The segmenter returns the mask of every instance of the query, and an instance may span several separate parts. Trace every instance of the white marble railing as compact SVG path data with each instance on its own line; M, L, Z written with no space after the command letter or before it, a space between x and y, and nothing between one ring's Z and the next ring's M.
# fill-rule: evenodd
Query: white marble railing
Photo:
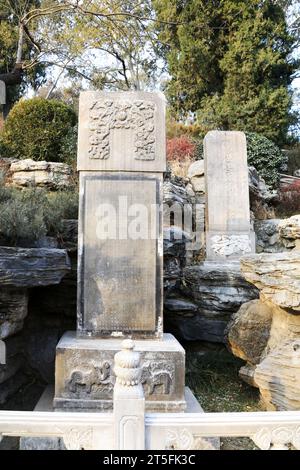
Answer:
M215 413L145 413L145 402L141 380L140 354L132 350L134 346L132 340L124 340L123 350L116 354L115 359L116 384L114 390L114 412L108 413L17 411L0 411L0 436L43 437L62 437L67 450L142 450L163 450L167 449L182 450L213 449L213 443L213 437L248 437L262 450L271 450L295 448L300 450L300 411L267 412Z
M130 442L131 431L125 428L131 420L134 426L139 417L128 416L123 418L122 428L126 435L126 440L121 442L118 448L114 443L114 413L34 412L0 411L0 431L3 436L52 437L62 437L68 450L93 449L103 450L120 448L133 450L142 448L150 450L175 449L184 450L203 449L203 437L226 437L249 437L261 450L287 449L291 446L300 450L300 412L263 412L221 413L191 413L187 415L183 413L151 413L145 415L145 446L136 441L136 432L133 440ZM207 449L211 449L208 443Z

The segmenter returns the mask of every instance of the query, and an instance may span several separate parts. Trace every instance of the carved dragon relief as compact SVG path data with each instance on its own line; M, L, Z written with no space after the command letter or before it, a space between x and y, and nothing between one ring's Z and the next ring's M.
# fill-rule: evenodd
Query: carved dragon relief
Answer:
M155 122L154 118L156 107L154 103L150 101L137 100L129 101L121 100L115 102L111 100L96 101L91 104L89 111L89 157L92 159L108 159L110 155L110 133L112 129L132 129L134 136L134 157L138 160L155 160Z
M81 397L92 397L94 393L99 392L111 397L115 380L115 376L110 362L106 360L99 364L91 364L72 370L70 377L66 380L66 386L67 392L74 396ZM167 362L157 362L147 361L143 364L141 381L145 391L146 396L153 395L171 395L174 382L174 365Z

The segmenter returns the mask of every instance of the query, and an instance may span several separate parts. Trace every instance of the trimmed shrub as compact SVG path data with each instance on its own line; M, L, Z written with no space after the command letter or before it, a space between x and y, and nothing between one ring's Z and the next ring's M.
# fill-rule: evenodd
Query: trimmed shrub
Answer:
M246 132L247 142L248 166L254 166L260 175L270 187L274 187L278 186L279 180L279 172L281 167L287 162L287 158L277 145L267 138L259 134Z
M25 100L20 100L12 109L9 114L0 137L0 147L2 156L18 158L21 159L30 158L37 161L63 161L66 157L66 152L64 149L66 137L75 125L77 120L76 115L70 107L63 103L56 100L48 100L39 97L31 99Z

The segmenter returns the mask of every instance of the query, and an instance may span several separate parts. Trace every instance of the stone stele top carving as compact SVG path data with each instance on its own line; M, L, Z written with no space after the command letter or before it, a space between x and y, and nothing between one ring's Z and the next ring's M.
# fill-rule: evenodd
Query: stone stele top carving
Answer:
M155 124L154 117L156 106L152 101L134 100L131 102L127 100L123 100L113 101L108 99L104 101L94 101L90 107L90 119L89 150L88 150L90 158L95 159L107 159L110 155L110 133L112 129L132 129L134 134L134 153L135 159L142 160L155 160Z
M160 173L166 171L165 120L165 98L160 92L101 92L85 91L80 94L79 109L78 152L78 171L120 171Z

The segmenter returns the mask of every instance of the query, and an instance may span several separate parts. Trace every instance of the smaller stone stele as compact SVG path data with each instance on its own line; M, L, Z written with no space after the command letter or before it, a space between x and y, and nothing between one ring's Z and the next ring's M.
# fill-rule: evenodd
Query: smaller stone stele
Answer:
M109 410L113 408L113 393L116 377L114 369L114 358L116 354L121 354L116 358L121 360L126 352L118 353L122 348L122 339L106 339L76 338L76 332L67 332L60 341L56 350L56 377L54 407L61 410L75 410L98 411ZM185 395L185 351L175 338L169 334L164 334L163 340L135 340L135 347L136 355L141 357L142 368L140 380L144 389L146 404L146 410L163 412L172 411L184 411L186 406ZM118 369L119 375L123 372ZM139 375L139 369L135 371ZM135 381L140 379L136 376Z
M4 82L0 80L0 105L2 105L6 104L6 86Z
M210 131L204 138L204 154L206 186L206 253L208 261L220 259L225 260L234 258L238 259L243 255L255 252L255 236L250 223L249 183L248 176L246 138L244 133L238 132Z

